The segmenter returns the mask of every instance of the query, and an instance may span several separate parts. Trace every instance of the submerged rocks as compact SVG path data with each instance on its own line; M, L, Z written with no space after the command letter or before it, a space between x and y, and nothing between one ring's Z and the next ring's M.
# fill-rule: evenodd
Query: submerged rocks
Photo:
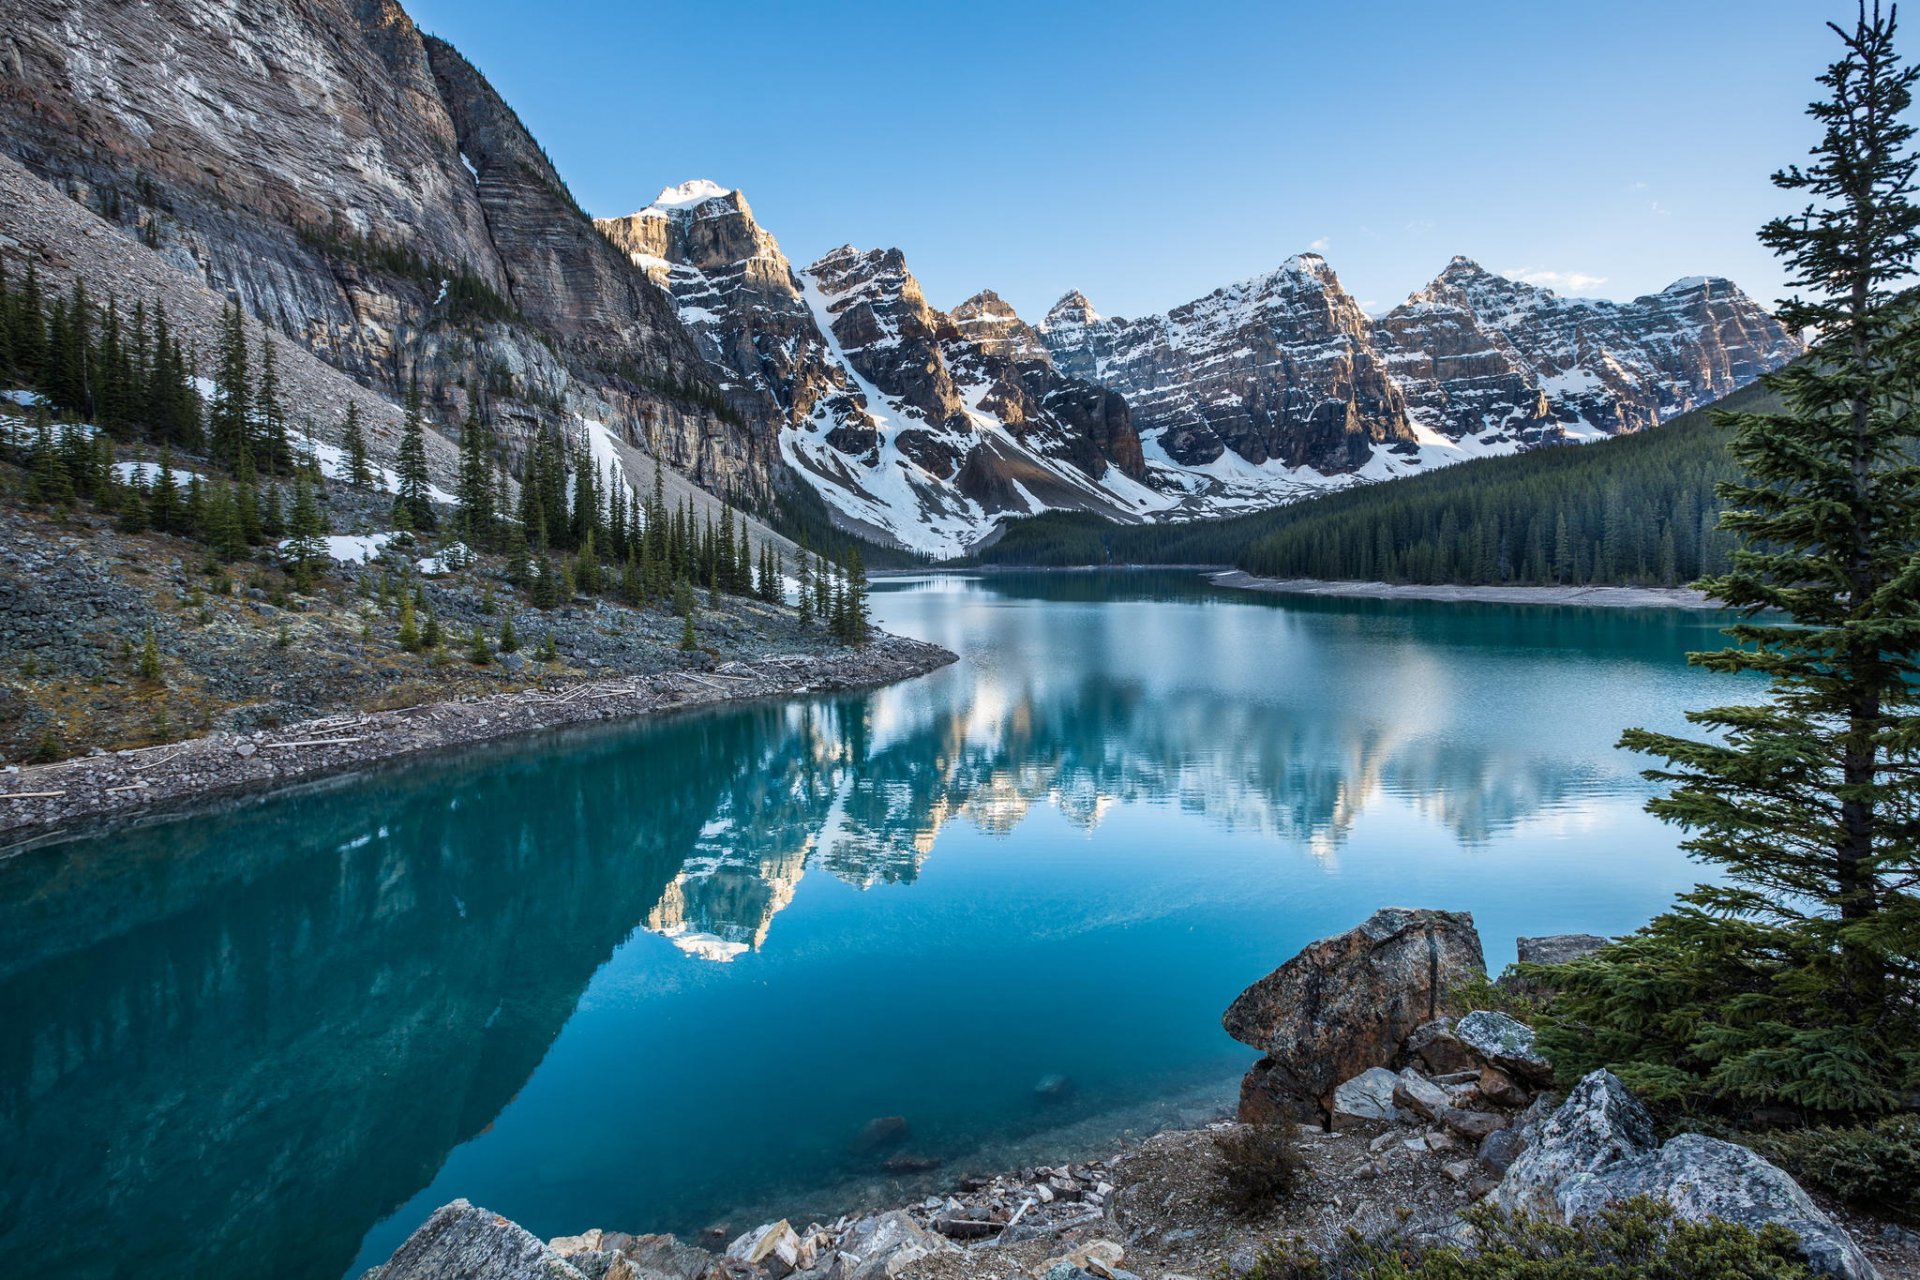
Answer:
M1226 1011L1222 1024L1233 1037L1266 1052L1241 1085L1240 1117L1252 1122L1281 1115L1318 1121L1331 1112L1334 1088L1367 1068L1392 1062L1413 1031L1451 1012L1448 994L1485 974L1481 945L1469 914L1388 907L1346 933L1312 943L1284 965L1245 990Z

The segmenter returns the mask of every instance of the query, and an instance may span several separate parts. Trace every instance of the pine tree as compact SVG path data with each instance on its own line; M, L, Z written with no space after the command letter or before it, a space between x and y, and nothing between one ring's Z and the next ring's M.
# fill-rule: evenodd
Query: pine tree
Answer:
M676 603L683 622L682 635L679 647L682 651L693 651L699 646L694 626L694 601L693 592L687 584L681 583L676 594Z
M344 445L347 456L347 480L354 487L368 488L373 486L373 476L369 463L367 443L357 402L350 400L346 412L344 430Z
M296 590L309 592L326 562L326 522L318 507L313 488L304 471L296 474L294 504L289 523L288 555L293 564Z
M403 528L430 532L436 525L436 517L429 494L430 486L425 445L422 405L418 379L410 383L406 403L402 437L397 454L397 493L394 505L395 522Z
M146 630L138 668L138 673L143 680L158 681L162 675L161 661L154 630L150 625Z
M494 492L491 457L491 435L480 417L477 398L470 400L468 412L462 426L460 469L458 492L458 521L461 535L475 550L490 549L495 543L494 531L495 515L493 504Z
M810 552L803 543L796 556L797 606L799 625L804 628L811 625L815 616L815 604L813 596L813 575Z
M179 532L182 527L182 505L177 483L174 478L171 451L163 448L150 486L149 501L149 515L152 527L163 532Z
M285 409L281 399L276 355L270 334L263 329L261 335L260 372L254 403L256 417L254 454L268 476L276 476L292 457L286 425Z
M417 626L416 615L411 596L402 595L399 607L399 625L396 640L402 650L408 652L417 652L422 646L422 638Z
M1746 616L1727 631L1738 646L1691 658L1714 672L1765 674L1772 686L1768 703L1689 713L1709 741L1633 729L1622 744L1668 761L1649 775L1672 788L1648 808L1687 831L1686 850L1723 871L1633 937L1574 969L1548 1037L1556 1066L1575 1072L1594 1062L1616 1062L1630 1081L1667 1100L1743 1105L1781 1102L1813 1113L1852 1114L1891 1110L1920 1085L1920 824L1920 492L1916 302L1907 291L1920 249L1913 128L1903 122L1917 74L1895 56L1893 16L1863 5L1842 57L1820 78L1831 94L1809 110L1826 128L1811 165L1775 174L1775 185L1810 197L1803 212L1768 223L1760 238L1790 265L1798 297L1779 312L1787 329L1814 333L1808 357L1769 378L1786 411L1730 415L1733 454L1751 479L1723 487L1724 525L1740 539L1729 569L1702 585Z
M248 351L243 317L239 302L230 302L224 316L219 355L219 369L213 405L209 414L210 446L214 459L237 473L245 461L250 462L250 432Z
M503 619L498 645L500 653L509 654L516 653L519 648L519 641L514 626L513 618L511 613Z

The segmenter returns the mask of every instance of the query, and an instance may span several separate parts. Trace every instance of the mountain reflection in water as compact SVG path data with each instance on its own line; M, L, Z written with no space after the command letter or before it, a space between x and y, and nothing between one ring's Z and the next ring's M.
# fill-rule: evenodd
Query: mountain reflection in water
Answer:
M433 1204L464 1194L542 1230L692 1228L744 1207L885 1187L845 1143L874 1114L910 1114L917 1146L957 1161L1075 1123L1081 1136L1133 1123L1154 1100L1231 1081L1246 1057L1216 1027L1223 1000L1308 938L1348 924L1387 897L1476 910L1495 959L1517 926L1627 929L1692 875L1667 834L1637 815L1645 784L1611 743L1627 723L1670 727L1713 694L1680 658L1714 640L1711 617L1230 598L1178 574L894 580L874 595L884 624L958 649L963 663L926 679L868 694L758 705L504 745L30 851L0 863L0 1244L26 1274L333 1277L383 1255ZM1079 1085L1066 1109L1036 1109L1031 1082L1059 1070Z

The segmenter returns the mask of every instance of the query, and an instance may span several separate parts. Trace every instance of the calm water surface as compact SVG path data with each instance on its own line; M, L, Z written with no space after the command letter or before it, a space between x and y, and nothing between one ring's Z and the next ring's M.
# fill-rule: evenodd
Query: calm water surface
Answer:
M1673 729L1729 686L1684 667L1683 653L1717 642L1712 614L1284 599L1218 592L1183 574L894 579L874 595L881 623L961 652L957 667L871 694L762 705L531 740L30 852L0 863L0 1251L26 1274L334 1278L382 1259L434 1206L462 1195L549 1235L597 1226L681 1230L838 1211L903 1192L854 1141L873 1117L906 1116L909 1152L945 1158L943 1174L1077 1154L1224 1105L1253 1054L1221 1033L1217 1016L1234 993L1300 947L1389 903L1472 910L1498 967L1520 933L1629 930L1696 877L1670 832L1640 812L1648 787L1613 741L1629 724ZM1049 1074L1073 1082L1064 1098L1035 1094Z

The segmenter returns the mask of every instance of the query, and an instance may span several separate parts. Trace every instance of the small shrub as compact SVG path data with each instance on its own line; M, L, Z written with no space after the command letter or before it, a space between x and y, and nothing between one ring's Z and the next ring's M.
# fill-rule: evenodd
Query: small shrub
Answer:
M1603 1277L1607 1280L1808 1280L1811 1274L1797 1254L1797 1238L1786 1228L1771 1223L1759 1231L1717 1219L1700 1222L1678 1219L1670 1205L1642 1197L1609 1206L1596 1217L1569 1226L1525 1214L1513 1215L1489 1206L1475 1206L1461 1214L1478 1234L1475 1248L1365 1239L1352 1232L1329 1252L1315 1252L1294 1239L1271 1247L1260 1255L1245 1280L1575 1280L1579 1277Z
M50 729L38 736L27 757L29 763L42 764L55 762L61 758L64 753L59 739Z
M1872 1126L1814 1128L1745 1135L1743 1140L1801 1180L1846 1202L1912 1221L1920 1220L1920 1205L1914 1200L1920 1185L1920 1116L1889 1117Z
M1536 966L1527 966L1527 970L1511 969L1516 981L1509 983L1497 982L1482 976L1450 989L1447 994L1449 1002L1461 1010L1483 1010L1506 1014L1532 1026L1539 1020L1546 1003L1546 991L1539 983Z
M1283 1121L1239 1126L1216 1137L1215 1144L1222 1168L1222 1182L1216 1194L1221 1203L1237 1212L1251 1214L1272 1206L1274 1201L1294 1194L1304 1170L1304 1161L1297 1144L1295 1127Z

